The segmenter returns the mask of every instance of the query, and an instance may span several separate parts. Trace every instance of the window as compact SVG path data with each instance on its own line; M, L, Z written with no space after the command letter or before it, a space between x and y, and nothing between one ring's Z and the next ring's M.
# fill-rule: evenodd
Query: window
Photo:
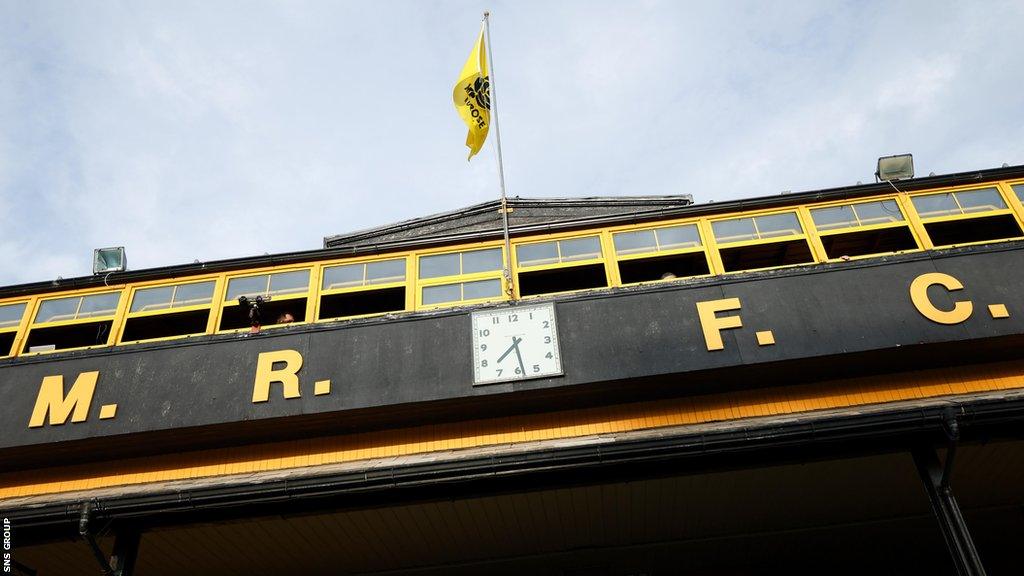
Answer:
M17 332L24 315L27 304L23 302L17 303L0 305L0 358L9 356L14 353L13 346Z
M215 285L215 280L136 289L133 294L123 332L120 342L130 342L206 333L209 321Z
M421 256L419 262L419 279L429 279L449 276L464 275L502 270L502 257L500 248L487 249L436 255Z
M613 237L620 277L624 284L689 277L710 274L710 269L696 223L677 226L614 233Z
M995 187L980 189L922 195L910 197L934 246L945 246L1014 238L1022 235L1020 227L1010 210Z
M607 286L607 279L604 268L600 236L590 236L518 245L516 251L520 295L527 296L603 287Z
M1012 190L1013 189L1019 201L1024 205L1024 184L1017 184L1012 186Z
M446 303L493 300L503 298L501 275L503 267L503 257L501 248L489 248L478 250L419 256L420 305L435 305ZM468 277L464 279L454 278L459 276Z
M427 286L423 287L422 296L423 304L427 305L440 304L450 302L498 298L502 295L500 279L484 280Z
M238 301L243 296L250 300L260 296L267 300L260 305L261 325L272 326L292 322L305 322L309 288L310 270L305 269L231 278L228 282L219 329L226 330L250 327L249 306L241 306Z
M107 293L57 298L42 301L37 310L24 345L24 352L60 350L100 345L104 345L108 343L114 316L120 300L120 291Z
M719 245L719 251L725 272L732 272L807 263L815 261L795 211L760 216L727 219L712 222L712 229L716 240Z
M381 261L331 266L323 269L319 315L319 319L342 318L406 310L406 260L402 258Z
M918 245L895 199L860 202L820 208L812 208L810 212L828 259L889 253L917 249Z

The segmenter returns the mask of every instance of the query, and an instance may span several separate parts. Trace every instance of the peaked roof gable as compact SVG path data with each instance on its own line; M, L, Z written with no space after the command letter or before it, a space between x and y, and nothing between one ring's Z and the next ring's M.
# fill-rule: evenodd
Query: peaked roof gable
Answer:
M684 207L693 204L691 195L673 195L669 196L643 196L530 199L516 197L508 199L510 229L548 225L559 228L583 225L595 220L628 218L634 216L648 215L667 209ZM324 248L350 247L389 243L413 239L420 240L457 238L469 235L478 236L502 232L501 200L494 200L459 209L349 233L325 237Z

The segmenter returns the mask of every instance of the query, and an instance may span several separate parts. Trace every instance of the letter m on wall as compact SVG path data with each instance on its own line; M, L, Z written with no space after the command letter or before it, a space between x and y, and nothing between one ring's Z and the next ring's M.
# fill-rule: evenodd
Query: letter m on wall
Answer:
M31 417L29 424L30 428L41 427L49 415L48 424L53 425L65 424L70 416L73 423L83 422L87 419L91 403L99 375L98 371L82 372L76 379L69 392L64 395L64 379L62 375L48 376L43 379Z

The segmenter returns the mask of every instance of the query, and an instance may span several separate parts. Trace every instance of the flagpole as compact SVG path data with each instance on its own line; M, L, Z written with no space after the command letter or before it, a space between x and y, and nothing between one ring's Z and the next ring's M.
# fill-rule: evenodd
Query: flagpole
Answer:
M497 109L494 67L494 62L492 54L492 45L489 24L489 11L485 11L483 17L485 32L485 40L487 52L491 114L495 132L496 153L498 166L501 200L500 204L503 220L503 227L506 256L506 264L503 272L506 280L508 293L513 300L515 299L515 292L511 270L511 263L512 255L510 241L508 212L509 212L506 192Z

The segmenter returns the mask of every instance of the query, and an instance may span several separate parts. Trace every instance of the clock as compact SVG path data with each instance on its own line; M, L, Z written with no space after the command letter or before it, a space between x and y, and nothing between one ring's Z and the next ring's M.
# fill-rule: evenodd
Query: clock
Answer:
M499 309L478 311L471 314L473 338L474 385L529 379L563 374L561 363L554 302L536 305L518 306Z

